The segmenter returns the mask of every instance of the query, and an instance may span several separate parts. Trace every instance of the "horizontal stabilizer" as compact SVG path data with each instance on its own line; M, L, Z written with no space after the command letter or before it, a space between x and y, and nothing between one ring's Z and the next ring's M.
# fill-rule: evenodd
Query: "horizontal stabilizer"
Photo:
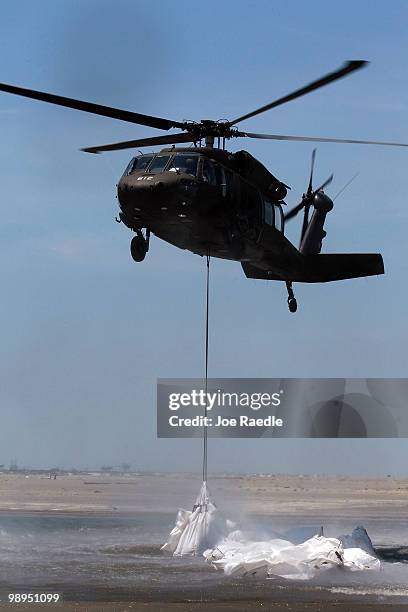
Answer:
M384 274L384 266L381 254L321 254L305 256L303 270L299 278L292 280L300 282L326 282Z
M245 274L248 278L313 283L326 282L384 274L383 260L381 254L318 254L304 256L300 255L298 259L291 259L286 272L282 272L282 267L278 272L274 270L272 264L270 270L260 268L248 262L241 262Z

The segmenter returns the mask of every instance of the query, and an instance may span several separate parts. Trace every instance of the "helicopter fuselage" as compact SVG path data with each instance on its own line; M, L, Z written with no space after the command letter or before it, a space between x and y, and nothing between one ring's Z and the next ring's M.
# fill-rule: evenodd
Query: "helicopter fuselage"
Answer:
M222 150L203 147L165 149L154 155L142 155L132 159L118 185L118 198L121 210L120 218L130 228L135 231L146 228L160 238L178 247L200 255L209 253L213 256L230 260L260 262L267 258L270 262L274 259L277 273L282 265L287 270L287 256L295 257L298 251L284 236L282 201L287 192L286 186L275 177L259 162L244 150L235 154Z
M232 138L364 144L408 147L403 143L293 135L263 134L242 131L236 127L239 123L317 90L366 66L364 60L351 60L338 69L257 109L231 120L180 121L130 111L0 82L0 91L127 122L168 131L174 129L180 130L174 133L83 148L85 152L96 154L101 152L143 147L194 143L194 148L173 147L154 154L133 157L118 184L119 220L136 233L131 242L131 254L135 261L143 261L148 250L151 233L176 246L198 254L240 261L246 277L268 280L284 280L287 286L289 311L295 312L297 307L292 288L292 282L319 283L375 275L385 273L381 254L320 254L323 240L326 235L324 228L327 213L333 208L333 202L322 190L332 181L333 175L314 191L312 185L315 151L313 152L309 186L300 203L283 216L282 206L288 187L276 178L258 161L244 150L234 153L225 151L225 141ZM303 221L299 250L284 237L284 221L295 217L303 209ZM220 148L213 148L216 138ZM204 139L207 146L200 147Z

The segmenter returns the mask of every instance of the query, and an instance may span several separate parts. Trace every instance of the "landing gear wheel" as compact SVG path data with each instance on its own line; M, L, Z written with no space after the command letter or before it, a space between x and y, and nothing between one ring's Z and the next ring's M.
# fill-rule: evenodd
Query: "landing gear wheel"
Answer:
M294 297L292 298L288 298L288 304L289 310L292 314L293 313L297 311L297 302L295 298Z
M139 262L144 261L148 248L146 240L143 235L137 235L132 239L130 247L131 255L134 261Z

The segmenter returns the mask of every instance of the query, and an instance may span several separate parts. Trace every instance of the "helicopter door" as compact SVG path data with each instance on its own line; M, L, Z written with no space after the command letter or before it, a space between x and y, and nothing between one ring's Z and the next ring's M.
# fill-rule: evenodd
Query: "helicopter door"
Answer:
M209 185L211 185L216 186L217 184L216 175L213 163L209 160L205 158L203 159L202 168L202 180Z
M231 199L233 195L233 187L234 177L233 173L229 170L225 168L223 168L223 174L224 176L222 186L222 196Z
M200 190L201 194L201 207L203 212L216 214L218 210L218 206L220 198L220 191L221 187L218 185L217 178L218 178L214 162L204 156L201 160L201 167L199 171L199 176L201 179L201 186Z
M240 205L238 214L239 226L241 232L251 239L257 239L262 225L262 219L263 215L261 203L262 204L261 197L257 189L245 181L241 180L240 191Z
M218 163L214 163L214 169L216 178L216 182L219 192L222 197L226 197L226 185L224 173L223 169Z

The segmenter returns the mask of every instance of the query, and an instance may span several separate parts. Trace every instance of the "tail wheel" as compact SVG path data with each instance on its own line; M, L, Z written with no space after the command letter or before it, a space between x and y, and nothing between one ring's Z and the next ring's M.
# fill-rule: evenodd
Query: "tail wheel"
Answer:
M295 313L297 310L297 302L295 298L292 286L292 281L286 281L286 286L288 293L288 297L287 301L289 310L291 313Z
M293 313L297 311L297 302L295 298L289 298L288 301L289 312Z

